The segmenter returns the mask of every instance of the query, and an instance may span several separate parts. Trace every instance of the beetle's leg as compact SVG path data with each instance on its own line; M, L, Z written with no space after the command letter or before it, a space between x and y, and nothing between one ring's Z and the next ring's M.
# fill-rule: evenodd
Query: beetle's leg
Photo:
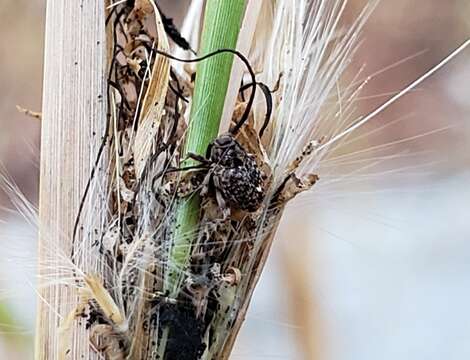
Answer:
M212 175L212 171L209 171L206 175L204 179L201 184L201 190L200 195L204 198L207 194L209 190L209 185Z
M178 168L170 167L166 168L162 170L154 176L151 187L154 193L158 192L156 189L161 186L162 177L170 173L193 170L202 170L207 169L207 166L203 165L193 165L195 166L190 166Z
M192 159L197 161L201 163L206 165L210 165L211 162L203 156L190 152L189 151L186 155L185 161L187 159Z
M222 212L223 217L222 220L224 221L230 218L231 213L230 208L231 207L228 207L225 200L222 195L221 191L218 189L216 189L216 198L218 205Z
M231 213L230 208L227 204L224 198L220 189L219 177L215 176L213 177L215 188L215 192L217 203L219 207L219 208L222 212L223 216L222 220L224 221L228 219L230 217Z

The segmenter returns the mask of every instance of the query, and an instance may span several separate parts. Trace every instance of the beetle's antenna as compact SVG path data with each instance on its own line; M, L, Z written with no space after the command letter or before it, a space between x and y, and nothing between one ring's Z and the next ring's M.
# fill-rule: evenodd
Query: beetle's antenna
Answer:
M273 108L273 103L272 96L271 94L277 90L276 88L273 90L269 89L269 87L265 84L261 82L257 82L256 85L259 86L265 97L266 103L266 113L264 121L262 126L259 132L259 136L261 139L264 133L264 132L269 124ZM244 85L240 88L240 92L242 92L247 89L247 88L252 86L252 82L248 84Z
M156 49L155 52L160 55L164 56L170 59L186 63L198 62L223 53L231 53L237 56L245 65L251 77L252 81L251 85L252 87L252 91L245 110L241 118L236 124L230 131L232 134L236 134L247 120L253 104L255 96L257 83L255 74L247 58L237 50L229 49L219 49L200 57L192 59L182 59L158 49Z

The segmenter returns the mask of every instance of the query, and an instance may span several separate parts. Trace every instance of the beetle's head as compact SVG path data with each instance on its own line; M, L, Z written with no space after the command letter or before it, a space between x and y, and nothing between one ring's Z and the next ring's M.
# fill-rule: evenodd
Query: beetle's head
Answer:
M223 134L216 138L208 148L208 152L207 157L214 162L225 163L224 160L231 161L232 158L237 157L243 157L244 151L240 144L235 139L232 134ZM223 165L228 165L227 163Z

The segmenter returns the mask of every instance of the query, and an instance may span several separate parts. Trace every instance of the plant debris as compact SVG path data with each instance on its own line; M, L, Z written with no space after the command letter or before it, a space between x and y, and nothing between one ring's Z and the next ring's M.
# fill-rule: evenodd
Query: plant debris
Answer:
M39 120L42 120L42 112L38 112L34 111L24 108L19 105L16 105L17 112L18 111L30 117L35 118Z
M243 59L252 77L251 86L241 86L230 132L217 137L209 147L205 156L190 154L199 164L188 168L181 168L183 148L193 87L190 74L180 74L170 65L168 37L181 47L190 50L190 46L176 30L172 21L160 13L150 0L119 2L111 7L107 22L109 39L108 118L107 132L103 140L109 160L109 219L108 226L95 243L97 254L107 269L103 280L92 274L83 275L80 285L87 292L88 318L91 346L109 360L131 359L194 360L201 358L219 358L227 341L243 315L286 202L312 186L319 178L315 175L295 174L303 159L315 152L314 142L292 164L282 181L273 182L273 170L270 165L269 152L261 138L272 132L270 120L274 104L269 87L256 81L247 59ZM167 291L170 272L176 272L168 258L174 242L176 223L175 208L198 192L202 198L199 214L199 227L192 236L189 263L183 269L176 269L181 286L175 297ZM260 127L255 125L253 109L256 85L262 88L267 110ZM280 75L276 88L283 87ZM244 100L246 91L250 92L249 101ZM209 56L217 56L222 50Z

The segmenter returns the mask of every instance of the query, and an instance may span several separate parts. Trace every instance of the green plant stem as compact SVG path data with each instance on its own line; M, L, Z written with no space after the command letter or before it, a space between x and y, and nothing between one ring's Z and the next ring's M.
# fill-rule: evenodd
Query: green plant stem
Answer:
M218 133L233 62L233 54L225 53L210 58L199 63L197 67L194 95L191 110L189 127L187 131L184 153L193 153L204 155L210 142L214 140ZM204 55L215 50L226 48L235 49L245 9L246 0L207 0L199 55ZM166 290L170 290L172 295L176 295L180 288L182 279L181 275L187 264L198 226L200 211L200 198L196 194L183 203L178 210L176 230L169 261L169 276L165 282ZM194 160L188 159L183 162L182 166L195 165Z

